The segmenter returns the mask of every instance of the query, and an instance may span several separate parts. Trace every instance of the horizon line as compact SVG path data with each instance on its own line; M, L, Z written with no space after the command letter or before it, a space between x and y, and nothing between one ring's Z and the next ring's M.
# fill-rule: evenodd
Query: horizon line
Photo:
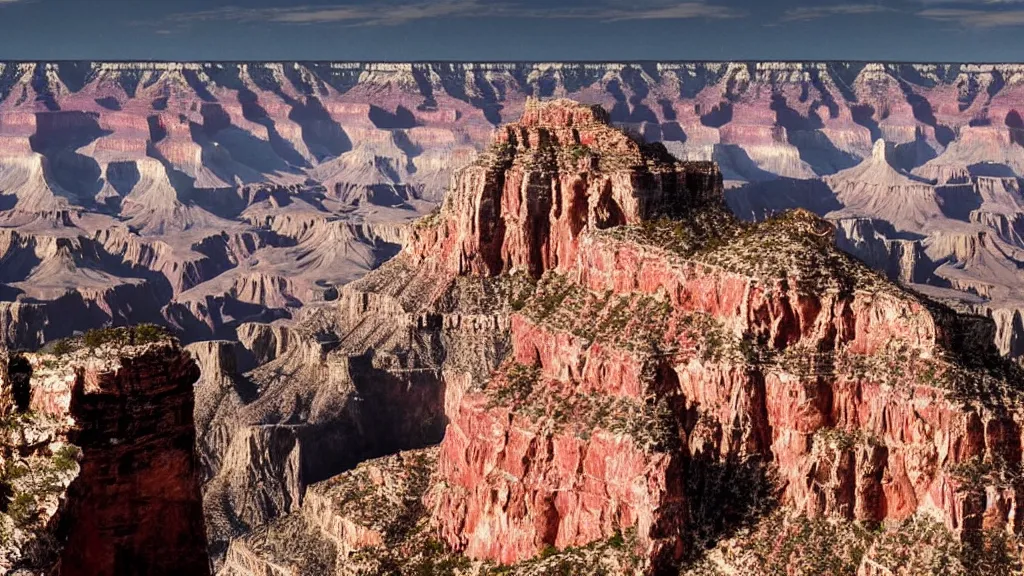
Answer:
M496 65L539 64L725 64L748 63L813 64L909 64L932 65L1024 65L1024 61L975 60L971 61L937 60L846 59L749 59L745 58L727 59L632 59L614 60L610 59L582 60L568 59L474 60L436 59L412 60L380 60L278 59L183 59L179 60L165 59L107 59L97 58L75 59L27 59L0 59L0 64L80 64L84 63L115 64L293 64L348 64L357 65L380 64L417 65L446 64Z

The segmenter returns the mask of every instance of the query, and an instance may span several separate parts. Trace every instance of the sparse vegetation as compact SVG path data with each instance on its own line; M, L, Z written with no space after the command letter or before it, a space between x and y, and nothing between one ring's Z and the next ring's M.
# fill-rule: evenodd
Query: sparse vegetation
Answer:
M417 230L421 230L434 227L441 223L442 215L442 205L440 204L433 208L430 212L414 221L413 228Z
M853 429L842 429L830 427L826 427L820 429L813 434L813 449L817 450L828 448L840 452L844 452L849 450L856 446L881 445L881 441L877 438L861 430Z
M550 545L544 547L535 558L510 566L496 566L486 567L478 573L482 576L623 576L637 573L645 561L637 554L638 546L635 527L630 527L623 531L617 532L610 538L579 547L569 547L560 550Z
M58 449L54 454L52 460L52 465L55 471L59 473L71 472L78 467L78 462L82 454L81 450L76 446L69 444L65 444Z
M116 327L88 330L82 338L82 343L89 348L97 348L109 344L120 346L125 346L129 345L136 346L160 341L168 337L169 333L163 328L152 324L143 324L129 327Z
M841 294L849 294L858 289L880 292L896 292L900 290L866 265L835 247L831 224L805 211L797 210L784 213L757 224L743 226L740 232L728 238L728 242L705 247L693 255L694 259L737 273L753 276L769 282L790 279L797 283L793 288L800 292L819 293L829 289L836 290Z
M534 390L534 386L538 383L540 376L540 371L539 367L513 363L505 372L505 376L498 386L488 389L490 390L488 408L503 406L517 405L527 402Z
M550 384L542 383L539 367L510 363L484 385L483 392L488 396L488 408L503 407L536 423L539 429L550 434L570 430L581 437L588 438L596 430L627 436L641 449L655 451L666 451L677 445L679 440L679 426L666 400L651 396L644 400L598 393L581 393L567 394Z
M34 521L38 514L38 504L34 495L27 492L15 493L7 508L7 513L18 527L24 528L30 525Z
M78 341L74 339L63 339L54 343L50 351L53 355L60 357L71 353L78 349Z
M961 542L941 524L928 517L914 516L902 522L874 528L840 519L811 518L778 508L755 525L743 528L717 546L720 556L727 559L731 572L754 576L774 576L780 574L796 576L855 576L864 565L881 574L933 575L954 576L1020 575L1022 569L1019 558L1020 541L997 531L966 532ZM683 566L680 576L717 576L724 573L703 554Z
M19 550L21 565L25 568L51 566L60 549L53 534L50 515L77 474L80 450L76 447L62 442L61 423L48 415L28 411L9 413L0 420L0 433L5 439L0 445L0 544L13 541Z
M636 226L623 226L609 229L598 233L606 235L617 240L658 247L684 258L689 258L703 250L712 250L723 245L744 231L747 225L736 219L722 207L710 206L680 214L673 214L672 218L665 217L646 221Z
M583 158L587 156L592 154L592 153L589 147L581 144L577 144L569 148L569 154L573 161L574 162L578 162Z

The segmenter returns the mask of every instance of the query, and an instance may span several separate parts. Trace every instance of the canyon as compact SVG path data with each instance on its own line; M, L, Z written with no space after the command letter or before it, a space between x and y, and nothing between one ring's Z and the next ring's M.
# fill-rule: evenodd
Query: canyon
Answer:
M50 424L40 462L60 453L58 484L42 498L53 522L31 536L51 543L45 563L95 550L97 567L112 561L104 547L116 541L122 558L146 558L156 534L102 531L112 522L142 523L149 513L170 517L186 573L255 574L970 574L1019 569L1021 333L1020 128L1015 105L1023 68L1010 65L927 65L810 63L517 64L0 63L0 328L11 351L6 388L17 405L24 361L31 365L32 415L70 416L77 424ZM178 338L143 380L164 393L111 384L144 404L106 423L107 404L67 401L72 375L37 404L39 373L76 374L95 346L53 356L54 340L96 338L93 328L144 322L167 326ZM114 506L122 487L154 503L129 512ZM61 532L64 518L88 518L101 536ZM133 439L122 451L99 448L93 435ZM175 470L184 485L161 487L156 469ZM154 425L167 435L130 435ZM124 487L128 469L146 480Z
M803 207L837 224L840 246L899 281L958 308L994 318L997 346L1013 358L1024 353L1021 278L1022 89L1024 72L1020 65L774 62L692 63L445 63L397 64L304 62L261 63L1 62L0 78L0 332L10 345L28 347L101 325L154 322L172 327L187 342L216 339L237 340L245 322L289 323L304 305L334 299L338 288L394 256L407 239L410 221L430 211L443 197L452 174L486 147L499 124L518 119L528 97L568 97L609 109L613 123L664 145L681 160L714 160L722 169L728 206L741 218L758 221L788 208Z

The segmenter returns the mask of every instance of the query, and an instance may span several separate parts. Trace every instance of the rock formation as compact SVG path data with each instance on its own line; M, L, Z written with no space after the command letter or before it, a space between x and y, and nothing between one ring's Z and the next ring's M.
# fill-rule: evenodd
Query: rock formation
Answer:
M940 196L936 195L930 182L898 170L892 164L892 147L880 139L875 142L870 158L856 166L826 177L824 181L829 185L844 208L834 215L838 217L848 214L854 217L886 221L902 231L924 230L929 223L943 218Z
M610 128L603 111L564 100L527 104L522 120L500 130L491 149L457 175L441 211L416 223L408 247L384 266L340 290L337 300L309 310L289 335L289 350L267 365L296 379L327 378L329 387L294 405L295 387L258 369L244 375L258 385L255 401L280 429L286 420L301 435L334 412L388 423L420 419L424 406L406 400L430 389L447 423L439 448L365 462L332 478L303 477L289 514L231 538L220 573L423 573L424 566L454 574L512 573L635 574L703 573L888 574L900 564L947 566L952 574L1019 569L1018 537L1021 369L998 355L992 321L962 314L894 284L836 248L836 228L807 211L790 212L753 225L739 221L725 210L721 176L713 163L676 161L661 145L648 145ZM385 425L401 450L428 436L400 435ZM847 542L857 543L857 555L841 550ZM920 550L899 543L920 537ZM281 406L300 408L281 419ZM394 391L384 373L403 383ZM303 451L299 468L314 456Z
M678 158L716 161L724 175L728 206L743 218L759 219L799 206L831 219L841 230L840 245L899 280L955 305L987 315L999 324L997 345L1013 358L1024 353L1018 319L1024 309L1019 268L1024 237L1019 180L1024 174L1021 67L1017 65L775 62L697 63L204 63L0 62L0 313L0 334L6 343L29 348L89 328L151 321L173 327L184 340L236 339L243 324L293 321L302 307L335 297L338 288L394 256L408 234L408 223L439 203L452 173L484 149L501 123L519 119L528 97L568 97L607 108L611 121L651 141L660 141ZM992 258L966 266L950 249L949 236L968 239L990 232ZM872 160L873 142L885 141L886 162ZM42 259L60 252L60 265L44 265Z
M3 472L4 509L0 517L5 536L0 552L0 563L6 571L28 574L51 573L66 575L177 574L210 574L194 442L192 385L199 374L198 367L176 342L151 325L137 328L89 332L86 337L56 342L43 352L10 356L5 352L0 388L7 399L13 391L16 402L4 409ZM18 386L27 386L29 400L25 406L18 406Z

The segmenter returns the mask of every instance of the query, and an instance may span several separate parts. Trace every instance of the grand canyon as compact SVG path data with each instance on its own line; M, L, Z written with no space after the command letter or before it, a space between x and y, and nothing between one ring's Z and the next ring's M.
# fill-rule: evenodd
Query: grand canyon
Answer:
M1024 281L1024 66L814 62L466 64L0 62L0 303L3 491L10 503L0 509L0 567L26 574L577 574L851 574L993 574L1020 571Z

